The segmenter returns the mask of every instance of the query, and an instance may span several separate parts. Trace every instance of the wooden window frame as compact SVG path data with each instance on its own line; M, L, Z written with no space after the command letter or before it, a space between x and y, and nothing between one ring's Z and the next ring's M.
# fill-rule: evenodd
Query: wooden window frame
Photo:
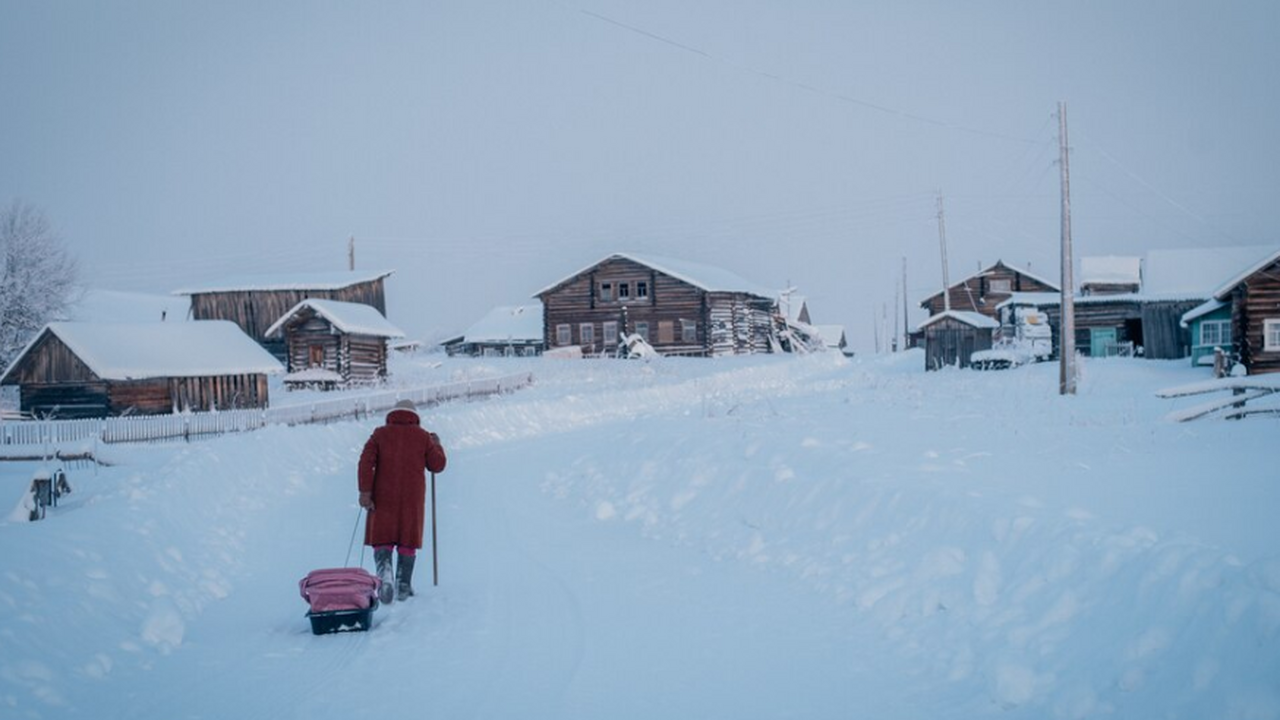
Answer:
M618 323L615 321L607 321L602 323L602 342L608 345L616 345L618 341Z
M649 285L648 281L636 281L636 299L643 299L647 300L649 297Z
M681 319L681 341L684 343L697 343L697 322L694 320Z
M612 281L603 281L599 283L599 299L604 302L611 302L614 300L613 289L613 285Z
M1200 345L1205 346L1225 346L1231 344L1231 320L1206 320L1201 322L1200 331ZM1211 328L1214 330L1213 337L1208 337L1210 333L1206 332Z
M635 324L635 334L639 335L646 342L650 342L649 323L646 321L637 321Z
M1270 318L1264 319L1263 326L1263 352L1280 352L1280 318Z
M594 327L594 323L581 323L579 326L579 340L581 345L586 346L593 346L595 341Z
M556 325L556 346L567 346L572 344L572 326L567 323L561 323Z

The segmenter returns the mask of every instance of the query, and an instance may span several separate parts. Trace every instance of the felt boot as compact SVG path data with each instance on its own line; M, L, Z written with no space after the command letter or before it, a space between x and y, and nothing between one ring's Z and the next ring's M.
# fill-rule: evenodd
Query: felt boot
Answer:
M398 600L404 600L415 595L411 585L412 576L416 557L411 555L399 554L396 575L396 594Z
M378 593L379 601L383 604L389 604L393 602L395 595L392 561L392 548L383 548L374 550L374 557L377 575L381 583Z

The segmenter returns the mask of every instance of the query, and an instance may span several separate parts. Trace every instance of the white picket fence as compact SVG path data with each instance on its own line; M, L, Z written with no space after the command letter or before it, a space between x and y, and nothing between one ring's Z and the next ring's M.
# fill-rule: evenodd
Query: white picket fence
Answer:
M327 422L348 418L359 418L386 411L402 400L410 400L420 407L427 407L450 401L491 396L515 391L532 384L532 373L527 372L498 377L464 381L427 387L402 389L303 404L259 409L190 413L156 416L117 417L97 419L0 421L0 444L26 446L58 445L93 440L104 443L140 442L249 431L272 425L294 425Z

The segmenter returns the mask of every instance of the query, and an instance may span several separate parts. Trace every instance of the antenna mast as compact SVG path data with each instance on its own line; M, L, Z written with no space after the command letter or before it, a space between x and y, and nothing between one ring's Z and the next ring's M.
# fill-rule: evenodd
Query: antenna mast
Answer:
M348 247L348 267L349 271L355 271L355 243L354 236L350 236Z

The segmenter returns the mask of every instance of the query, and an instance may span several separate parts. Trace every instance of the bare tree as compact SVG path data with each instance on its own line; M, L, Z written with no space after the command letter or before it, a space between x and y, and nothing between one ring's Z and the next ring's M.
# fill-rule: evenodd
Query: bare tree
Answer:
M65 318L66 311L77 295L79 287L77 264L42 212L34 206L21 200L16 200L0 210L0 286L0 367L6 367L41 328L48 322Z

